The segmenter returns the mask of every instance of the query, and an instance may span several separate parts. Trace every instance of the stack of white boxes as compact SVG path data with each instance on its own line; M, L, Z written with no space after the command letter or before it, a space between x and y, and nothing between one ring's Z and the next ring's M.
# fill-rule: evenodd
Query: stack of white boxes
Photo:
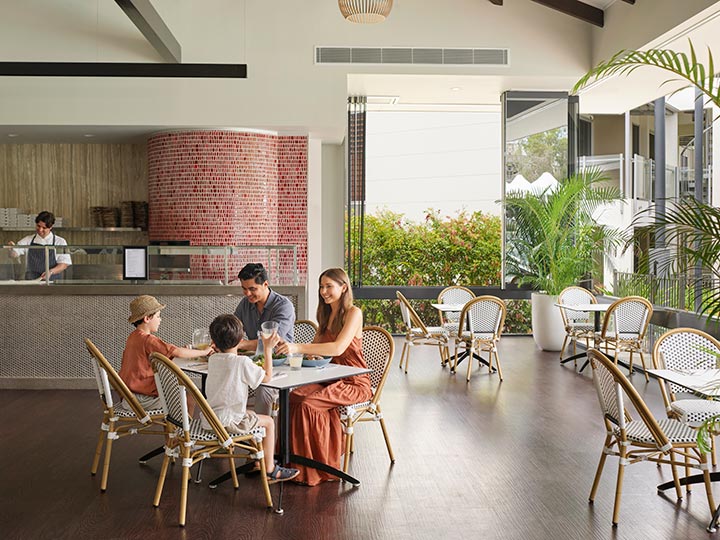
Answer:
M34 228L35 224L36 213L30 214L26 214L18 208L0 208L0 228ZM63 217L56 217L54 227L63 227Z

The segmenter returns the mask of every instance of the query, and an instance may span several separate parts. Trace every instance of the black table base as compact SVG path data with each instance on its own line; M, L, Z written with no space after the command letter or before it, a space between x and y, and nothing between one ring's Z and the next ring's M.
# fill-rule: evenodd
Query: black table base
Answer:
M684 486L704 483L704 478L703 474L697 474L679 479L680 486ZM720 517L720 504L714 512L711 520L707 527L707 532L716 532L717 528L717 522ZM674 481L669 481L657 486L657 491L664 491L675 487ZM710 472L710 481L715 482L720 481L720 472Z

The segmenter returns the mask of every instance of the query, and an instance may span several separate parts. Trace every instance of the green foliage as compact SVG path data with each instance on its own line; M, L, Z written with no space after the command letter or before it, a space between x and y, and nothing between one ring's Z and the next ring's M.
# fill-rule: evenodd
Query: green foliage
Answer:
M508 151L506 159L507 177L512 178L518 174L522 174L526 179L532 182L538 178L545 172L550 172L555 178L561 178L567 175L567 127L562 127L530 135L522 139L508 143Z
M508 274L517 277L521 284L529 284L535 289L555 296L568 286L576 284L591 273L594 263L594 254L600 252L620 241L620 233L606 226L597 224L593 216L594 212L604 205L622 200L618 188L602 185L607 180L599 170L588 170L561 181L555 188L549 188L539 194L531 192L513 192L506 194L505 203L507 215L507 252Z
M391 285L442 286L456 283L482 286L499 285L501 278L501 222L499 217L484 214L479 211L468 213L464 211L453 217L441 218L439 211L429 210L424 222L418 223L405 219L403 215L384 209L377 214L364 217L363 285Z

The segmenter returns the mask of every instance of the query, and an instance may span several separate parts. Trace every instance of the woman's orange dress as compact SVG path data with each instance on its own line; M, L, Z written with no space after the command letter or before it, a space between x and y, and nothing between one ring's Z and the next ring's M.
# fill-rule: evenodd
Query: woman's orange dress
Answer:
M343 447L343 433L337 408L340 405L347 405L370 400L372 395L370 379L368 373L335 381L302 386L290 393L290 433L292 453L300 455L322 462L339 469ZM361 338L354 337L344 353L333 358L333 363L363 368L367 367L362 354ZM299 465L293 465L300 470L300 475L294 480L313 486L329 480L337 480L337 477L319 470ZM319 342L335 341L335 336L327 331L320 336Z

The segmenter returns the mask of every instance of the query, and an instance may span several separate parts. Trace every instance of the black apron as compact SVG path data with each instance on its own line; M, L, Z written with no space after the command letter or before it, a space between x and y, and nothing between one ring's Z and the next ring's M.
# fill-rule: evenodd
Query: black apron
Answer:
M28 249L27 264L25 276L25 280L31 280L39 278L45 271L45 251L38 249ZM49 268L51 269L57 265L56 253L54 249L50 249L49 252ZM35 242L37 235L34 235L30 244L35 246L44 245ZM60 276L56 274L50 277L51 281L56 279ZM56 239L55 234L51 233L53 236L53 240L52 245L55 245Z

